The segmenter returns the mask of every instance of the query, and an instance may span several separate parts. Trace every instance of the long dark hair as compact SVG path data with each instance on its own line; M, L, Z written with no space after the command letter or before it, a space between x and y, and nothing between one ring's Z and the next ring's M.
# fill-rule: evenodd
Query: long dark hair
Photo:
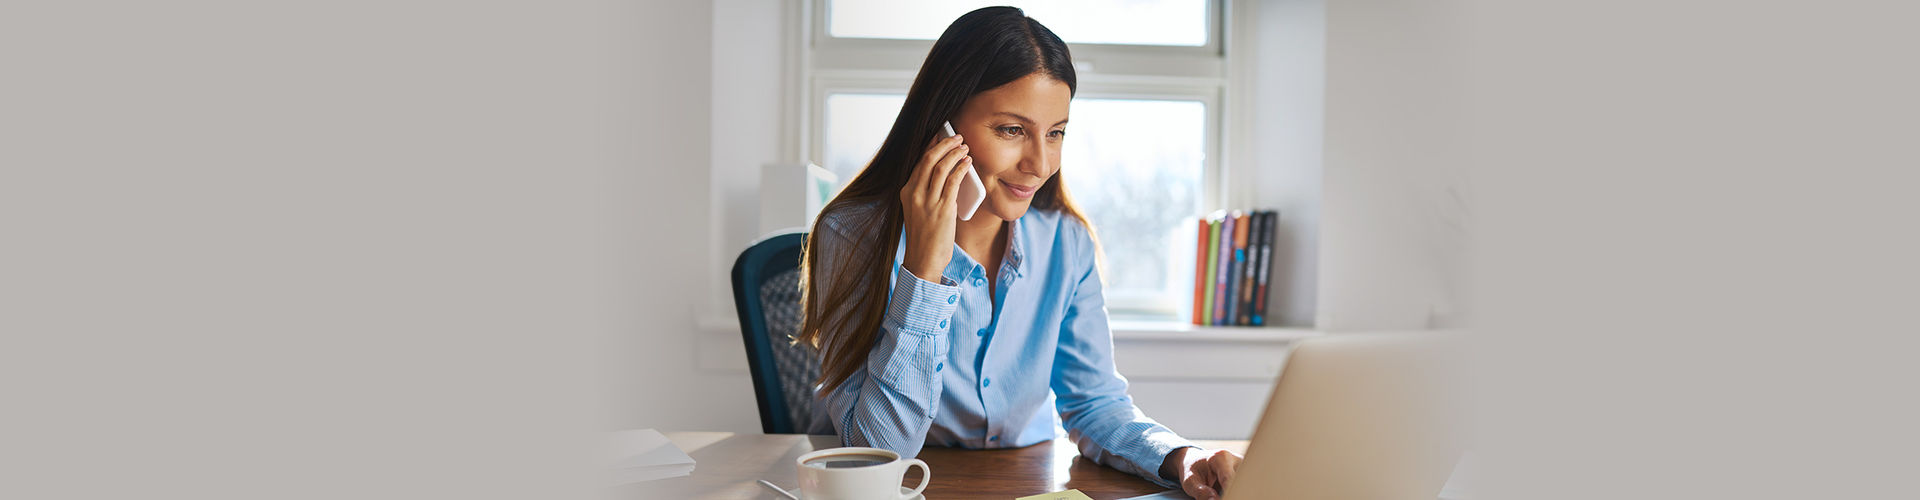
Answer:
M955 20L932 46L889 133L871 162L823 209L806 243L802 265L804 322L796 341L816 347L822 354L821 395L831 392L864 365L886 313L889 281L903 221L899 193L939 129L974 95L1038 73L1067 84L1071 96L1078 86L1067 45L1044 26L1014 7L989 7L972 11ZM872 252L847 252L839 257L835 285L822 296L817 235L825 222L837 209L877 205L877 213L843 228L858 243L875 245ZM1031 207L1062 211L1092 230L1082 211L1072 202L1057 171L1034 196Z

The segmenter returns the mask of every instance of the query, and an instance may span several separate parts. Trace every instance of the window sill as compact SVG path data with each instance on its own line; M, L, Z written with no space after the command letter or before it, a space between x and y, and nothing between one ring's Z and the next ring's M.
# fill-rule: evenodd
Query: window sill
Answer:
M1287 343L1324 335L1324 333L1310 328L1287 327L1199 326L1188 323L1165 321L1126 321L1116 320L1111 323L1114 340L1119 340L1226 342Z

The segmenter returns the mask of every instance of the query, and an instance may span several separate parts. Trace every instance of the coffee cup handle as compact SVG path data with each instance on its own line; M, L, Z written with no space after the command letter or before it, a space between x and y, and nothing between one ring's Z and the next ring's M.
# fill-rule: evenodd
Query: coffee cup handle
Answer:
M922 472L922 479L917 487L910 493L904 495L902 499L910 499L921 494L930 483L931 475L930 467L924 461L917 459L906 459L902 461L909 467L917 466L921 468ZM902 468L903 474L906 468Z

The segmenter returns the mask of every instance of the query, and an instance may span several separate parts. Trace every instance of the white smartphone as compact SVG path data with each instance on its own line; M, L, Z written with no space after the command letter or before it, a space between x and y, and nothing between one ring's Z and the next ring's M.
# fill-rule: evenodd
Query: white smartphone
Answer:
M969 164L961 186L958 191L957 207L960 220L967 221L972 217L983 203L985 198L984 185L971 164ZM943 122L942 127L942 138L951 137L958 134L953 130L950 122Z

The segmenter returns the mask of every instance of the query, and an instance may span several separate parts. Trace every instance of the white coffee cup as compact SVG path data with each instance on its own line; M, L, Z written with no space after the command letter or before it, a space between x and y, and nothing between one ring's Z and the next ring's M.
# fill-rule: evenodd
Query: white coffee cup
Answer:
M808 500L901 500L915 497L925 490L930 481L931 470L923 460L908 458L904 459L898 454L884 449L857 447L844 447L819 450L802 455L796 461L802 498ZM909 494L902 491L901 483L908 468L916 465L922 469L922 480Z

